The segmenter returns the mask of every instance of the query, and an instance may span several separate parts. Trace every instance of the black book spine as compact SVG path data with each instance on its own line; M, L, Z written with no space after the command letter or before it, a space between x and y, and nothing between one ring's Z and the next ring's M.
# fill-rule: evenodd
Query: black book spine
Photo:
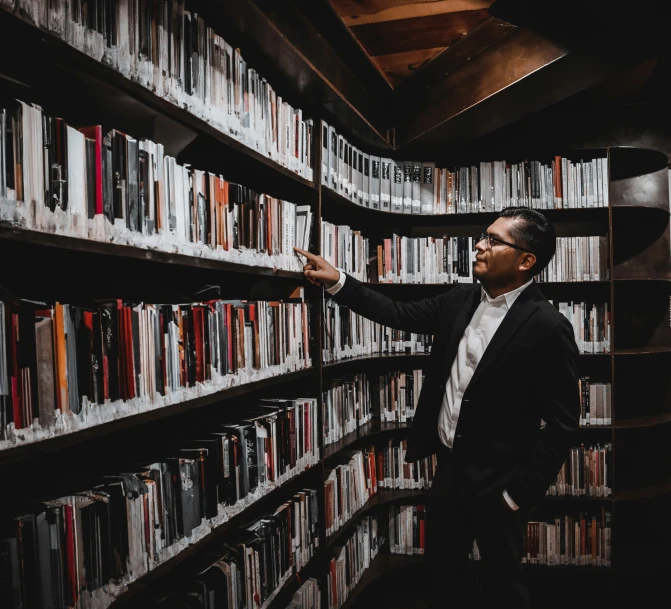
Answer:
M103 168L102 166L103 182L103 212L106 219L113 223L115 215L114 211L115 191L113 150L111 134L106 134L103 139L102 158Z
M128 195L126 223L127 227L132 231L139 231L141 226L139 212L140 214L139 193L139 148L137 140L130 138L128 140Z

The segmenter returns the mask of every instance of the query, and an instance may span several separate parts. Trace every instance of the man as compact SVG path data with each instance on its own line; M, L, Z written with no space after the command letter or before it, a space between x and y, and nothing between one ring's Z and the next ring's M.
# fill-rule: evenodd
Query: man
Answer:
M518 206L504 210L478 241L473 273L482 285L458 285L439 296L411 303L395 302L334 268L322 258L297 249L308 261L303 272L312 283L325 286L339 303L376 322L408 331L435 335L408 444L406 460L410 462L437 452L438 465L427 503L426 558L435 590L437 607L477 607L476 592L468 582L468 555L476 539L482 562L478 570L487 607L529 607L529 594L522 562L526 525L531 509L542 499L566 458L577 427L580 406L577 367L578 352L571 324L546 300L532 279L551 261L556 249L556 233L541 212Z

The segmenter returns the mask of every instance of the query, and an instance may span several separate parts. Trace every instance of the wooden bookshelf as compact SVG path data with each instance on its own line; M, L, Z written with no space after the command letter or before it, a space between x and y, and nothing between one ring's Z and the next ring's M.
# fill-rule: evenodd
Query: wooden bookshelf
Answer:
M326 187L321 187L324 220L333 222L342 221L343 216L347 218L347 223L354 228L364 231L364 235L369 236L365 229L384 228L406 231L412 228L474 227L475 231L480 231L492 223L498 216L498 212L440 214L418 214L396 213L372 209L360 206L347 198ZM608 227L609 208L601 208L541 210L552 223L582 223L597 224Z
M378 419L374 419L356 429L337 441L324 447L322 451L322 458L326 464L338 457L342 451L349 450L355 447L362 441L373 441L377 436L384 435L392 435L407 434L410 428L409 425L401 423L381 423Z
M416 366L421 368L428 360L429 354L384 354L365 356L357 356L333 362L324 363L322 368L325 374L333 378L333 375L349 373L352 369L359 369L365 367L409 367Z
M288 279L297 283L306 283L302 272L285 270L269 267L237 263L204 256L194 256L129 245L112 243L24 229L0 224L0 241L7 241L13 245L23 245L40 250L46 255L58 256L60 251L77 252L78 256L90 255L117 258L125 258L135 261L149 262L172 267L183 267L222 273L245 274L263 277Z

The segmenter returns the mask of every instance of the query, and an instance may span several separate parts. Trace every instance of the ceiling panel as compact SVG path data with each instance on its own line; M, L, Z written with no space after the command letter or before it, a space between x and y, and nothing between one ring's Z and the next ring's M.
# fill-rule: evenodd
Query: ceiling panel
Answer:
M395 86L422 67L439 54L447 50L489 18L488 7L492 4L491 0L356 0L330 0L332 6L391 86Z

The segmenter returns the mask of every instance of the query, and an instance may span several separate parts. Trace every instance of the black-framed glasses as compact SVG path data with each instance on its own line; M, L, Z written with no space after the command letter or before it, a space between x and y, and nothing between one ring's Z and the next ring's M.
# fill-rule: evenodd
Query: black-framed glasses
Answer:
M534 253L530 250L522 247L512 243L507 242L486 232L483 232L478 239L477 244L484 240L486 241L487 245L487 249L491 250L493 246L497 244L507 246L524 252L533 254Z

